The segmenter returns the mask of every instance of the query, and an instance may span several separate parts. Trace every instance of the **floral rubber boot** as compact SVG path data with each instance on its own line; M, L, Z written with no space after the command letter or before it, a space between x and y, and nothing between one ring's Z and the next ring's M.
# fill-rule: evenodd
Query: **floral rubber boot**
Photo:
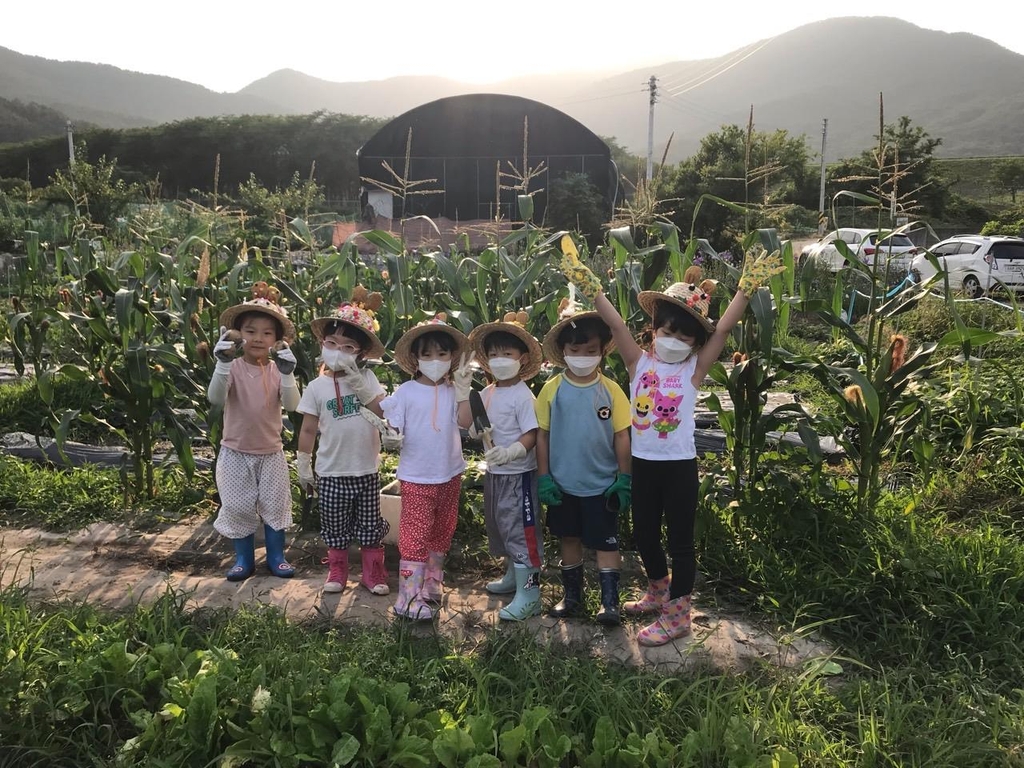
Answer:
M657 619L638 633L637 638L639 645L648 647L665 645L690 633L691 629L691 597L687 595L665 603Z
M623 613L633 616L655 613L659 613L664 605L669 600L670 577L666 576L661 579L649 581L646 593L638 600L625 602L622 607Z

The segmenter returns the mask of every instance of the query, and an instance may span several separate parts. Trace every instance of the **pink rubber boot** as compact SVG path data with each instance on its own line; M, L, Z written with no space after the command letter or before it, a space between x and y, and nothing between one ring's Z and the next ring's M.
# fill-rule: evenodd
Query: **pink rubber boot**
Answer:
M443 595L443 568L446 554L437 552L428 552L422 596L425 601L435 603L441 603Z
M633 616L660 612L663 606L669 600L670 576L657 580L649 581L646 593L639 600L626 602L622 607L623 613Z
M400 617L417 620L431 620L433 616L433 610L422 598L420 593L423 587L426 563L414 561L408 561L402 560L399 566L399 590L393 609L396 615Z
M323 587L324 593L341 593L345 588L349 572L348 551L344 549L329 548L327 557L328 575Z
M360 583L372 593L376 595L388 595L390 591L388 584L388 574L384 561L384 547L361 547L362 573Z
M659 616L654 622L640 631L637 636L638 643L643 646L661 646L689 634L691 630L691 597L687 595L665 603Z

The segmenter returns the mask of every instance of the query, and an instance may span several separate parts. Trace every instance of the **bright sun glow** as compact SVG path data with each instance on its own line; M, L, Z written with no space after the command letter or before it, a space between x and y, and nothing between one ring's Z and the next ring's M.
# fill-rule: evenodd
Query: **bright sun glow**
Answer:
M1024 54L1024 36L1019 34L1024 8L1001 0L976 0L967 13L961 5L910 0L900 3L865 0L848 9L806 0L769 4L760 2L692 3L646 0L634 3L521 1L510 5L461 0L432 3L397 0L379 5L299 0L284 5L217 3L182 0L160 8L158 19L128 0L96 0L84 14L80 3L58 0L47 4L46 17L67 21L46 26L45 34L27 35L25 30L38 28L40 7L30 3L8 3L0 33L0 46L51 59L103 63L134 71L171 76L221 91L235 91L282 68L337 82L376 80L405 75L436 76L480 84L526 75L583 72L622 72L659 63L717 57L814 21L842 15L895 16L925 28L949 32L971 32Z

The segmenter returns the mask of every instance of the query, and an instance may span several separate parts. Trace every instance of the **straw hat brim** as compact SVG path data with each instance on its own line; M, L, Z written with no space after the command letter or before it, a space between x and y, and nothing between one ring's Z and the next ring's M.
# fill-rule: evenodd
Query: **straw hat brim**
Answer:
M679 307L698 320L708 333L714 333L715 329L714 323L708 318L687 305L681 300L658 291L643 291L638 294L638 302L646 313L653 319L656 309L656 304L659 300L671 303Z
M467 337L460 331L450 325L437 323L429 323L416 326L401 336L397 342L394 354L394 358L400 369L412 377L418 370L418 360L412 352L412 345L417 339L427 333L435 331L449 334L456 341L456 348L452 355L452 364L453 368L459 364L462 353L466 351L469 345Z
M322 341L324 337L324 331L327 325L331 323L343 324L359 331L369 337L371 342L370 347L363 351L363 357L369 359L382 359L387 351L375 333L353 322L334 317L315 318L309 323L314 335L318 341Z
M564 328L575 322L589 318L595 318L604 322L597 311L583 311L575 314L556 323L545 336L542 345L545 358L559 367L565 367L565 361L562 351L557 344L557 339ZM602 351L602 357L610 354L615 348L614 341L610 341Z
M485 340L491 333L499 331L510 333L523 342L527 349L527 353L522 363L519 374L520 379L525 380L531 379L539 373L543 362L544 356L540 342L524 328L517 324L498 321L477 326L469 335L468 342L476 354L476 361L493 379L493 375L487 362L487 355L485 349Z
M228 308L220 316L220 325L229 329L235 329L235 322L240 315L252 312L262 313L276 320L282 324L284 341L290 342L295 339L296 331L294 323L285 315L268 307L255 304L240 304Z

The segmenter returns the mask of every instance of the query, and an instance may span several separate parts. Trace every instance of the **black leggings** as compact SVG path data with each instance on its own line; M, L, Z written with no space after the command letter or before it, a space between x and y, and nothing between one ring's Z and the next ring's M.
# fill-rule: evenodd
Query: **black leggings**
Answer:
M699 485L697 459L662 461L649 460L633 457L632 462L632 518L634 538L648 577L652 581L661 579L668 575L668 566L662 540L662 520L664 515L668 536L668 553L672 560L671 598L676 599L692 592L696 572L694 530Z

